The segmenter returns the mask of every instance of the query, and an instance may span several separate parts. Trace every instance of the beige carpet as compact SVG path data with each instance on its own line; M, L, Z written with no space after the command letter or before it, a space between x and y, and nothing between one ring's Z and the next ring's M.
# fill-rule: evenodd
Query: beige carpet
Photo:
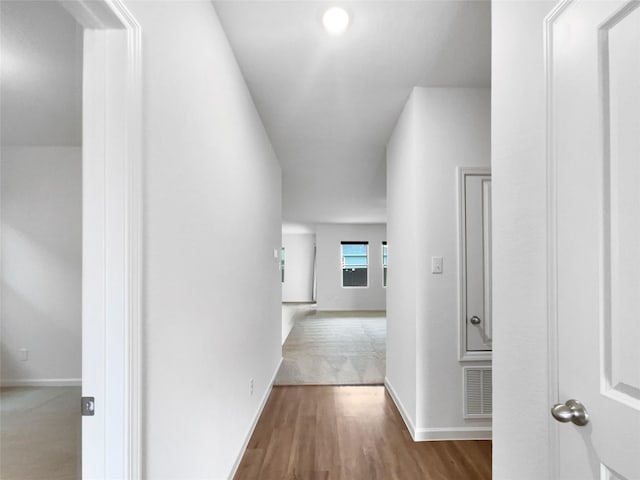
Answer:
M298 319L283 346L283 363L275 379L275 385L367 385L384 384L386 351L386 321L385 312L313 312Z
M81 478L81 422L80 407L81 387L12 387L0 389L0 479L5 480L75 480Z

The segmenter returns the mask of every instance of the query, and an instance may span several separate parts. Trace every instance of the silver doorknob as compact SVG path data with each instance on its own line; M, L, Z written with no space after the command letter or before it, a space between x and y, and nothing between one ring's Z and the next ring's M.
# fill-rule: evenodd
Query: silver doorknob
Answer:
M570 399L564 404L557 404L552 407L551 412L553 417L558 421L562 423L566 423L571 422L578 426L586 426L589 422L589 414L588 412L582 403L574 399Z
M473 325L478 325L481 323L481 319L477 316L472 316L469 320L469 322Z

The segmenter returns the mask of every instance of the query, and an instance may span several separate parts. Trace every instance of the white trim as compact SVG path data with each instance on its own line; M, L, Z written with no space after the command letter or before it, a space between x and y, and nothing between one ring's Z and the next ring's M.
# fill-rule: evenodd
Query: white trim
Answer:
M90 318L104 322L103 343L104 353L103 378L84 386L95 393L99 412L92 420L90 432L104 439L102 454L95 450L87 463L83 457L83 466L95 462L92 478L104 478L116 475L127 480L142 479L142 433L141 330L142 308L141 294L142 258L142 122L141 27L126 8L122 0L61 0L62 4L83 28L93 55L88 57L85 47L85 74L83 92L83 157L100 162L93 170L89 187L98 187L103 193L94 193L91 198L104 204L95 220L100 228L91 235L98 242L92 246L99 257L92 261L94 270L87 289L104 288L92 294L105 303L92 307ZM97 363L84 366L96 372L101 369ZM103 280L96 279L98 266L102 269ZM101 337L94 331L93 340Z
M0 387L55 387L82 386L82 379L78 378L61 378L59 379L3 379L0 383Z
M113 4L106 0L59 0L60 4L69 12L80 25L86 29L122 29L122 22L112 9ZM113 0L113 3L119 3L119 0Z
M384 384L387 391L394 402L412 438L415 442L441 440L486 440L492 438L492 426L483 427L475 426L453 427L416 428L413 423L407 411L388 378L385 378Z
M572 4L574 0L560 0L545 18L543 24L544 30L543 34L545 71L546 97L546 143L547 183L547 288L548 344L547 348L548 368L548 403L549 407L559 402L558 355L557 288L557 221L556 208L557 204L555 146L553 131L554 127L554 113L553 104L554 100L553 83L553 24L562 13ZM558 422L552 421L552 416L548 414L549 438L548 447L549 469L547 476L550 480L558 478L559 474L559 460L557 456L559 440L558 435Z
M483 240L483 269L484 321L484 334L492 343L493 334L492 289L492 271L493 267L492 252L492 185L491 174L489 174L489 179L482 179L482 190Z
M141 26L126 8L120 0L110 0L112 9L124 26L127 34L127 83L126 87L127 123L126 139L127 145L127 163L125 171L125 219L126 223L125 238L125 258L128 268L125 273L126 303L128 321L125 330L125 364L127 368L125 389L126 427L126 463L128 479L135 480L143 478L142 465L142 296L142 240L143 236L142 215L142 44L142 33Z
M492 427L490 426L484 427L467 426L463 427L426 428L418 428L415 435L414 440L417 441L454 440L488 440L492 439Z
M460 356L459 361L464 363L471 362L492 362L492 351L463 351L461 346L460 350L462 353ZM463 337L465 331L461 330L460 336Z
M457 194L458 250L458 308L459 312L458 331L459 342L458 345L459 362L482 361L492 361L492 351L467 351L466 342L466 329L467 319L466 296L466 226L465 222L466 210L466 199L465 182L467 176L491 176L491 167L456 167Z
M416 429L410 416L396 392L389 379L385 376L384 385L387 391L394 402L411 436L414 441L416 440Z
M250 440L255 430L257 424L262 414L272 390L276 376L283 362L283 358L281 358L273 374L268 387L264 394L251 424L245 436L245 440L228 477L229 480L233 479L235 476L248 446Z

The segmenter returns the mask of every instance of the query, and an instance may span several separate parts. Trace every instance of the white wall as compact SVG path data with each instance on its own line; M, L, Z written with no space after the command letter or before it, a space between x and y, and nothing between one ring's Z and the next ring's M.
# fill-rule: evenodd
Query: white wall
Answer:
M545 91L544 78L543 19L556 2L494 2L492 6L492 61L493 239L493 313L494 353L493 357L494 407L493 478L500 480L546 478L549 466L548 437L549 407L547 381L546 213ZM528 414L525 429L522 422L522 405L527 405Z
M315 234L283 234L282 239L282 244L285 249L285 272L284 281L282 285L282 302L313 302L314 260Z
M59 382L66 383L78 383L81 377L81 283L82 205L82 159L80 147L4 147L1 153L1 202L2 207L1 276L1 327L0 336L2 340L1 379L3 385ZM26 348L29 352L28 361L20 361L20 348Z
M416 316L417 294L417 265L414 259L414 254L417 250L417 207L416 200L417 192L416 177L418 160L414 140L417 136L417 125L415 120L417 113L415 101L408 101L398 121L387 147L387 221L388 257L386 374L385 383L391 392L405 420L410 426L410 430L415 430L416 419L417 365Z
M284 303L282 306L282 336L281 341L283 345L297 320L315 311L315 305L311 303Z
M192 480L229 478L281 359L281 292L279 257L274 259L274 250L281 247L281 170L213 6L209 1L126 2L141 25L143 36L145 190L144 207L144 313L144 478ZM249 388L252 377L255 383L252 397Z
M317 263L316 281L317 285L317 310L386 310L386 289L383 285L382 252L382 242L386 240L386 224L317 224L316 229ZM369 249L368 287L354 287L342 288L341 253L341 241L369 241Z
M463 420L462 364L458 360L459 299L456 166L488 166L490 162L490 89L415 88L389 144L388 153L388 186L389 278L387 362L390 366L387 373L388 384L395 390L397 399L408 409L406 413L415 428L416 438L461 438L487 435L488 420ZM407 385L410 379L398 366L415 361L415 400L407 396L413 393ZM443 274L431 274L431 256L442 256L444 260ZM399 340L414 337L416 344L415 357L410 358ZM406 273L398 286L393 282ZM414 401L415 414L409 409ZM409 308L404 302L414 303Z

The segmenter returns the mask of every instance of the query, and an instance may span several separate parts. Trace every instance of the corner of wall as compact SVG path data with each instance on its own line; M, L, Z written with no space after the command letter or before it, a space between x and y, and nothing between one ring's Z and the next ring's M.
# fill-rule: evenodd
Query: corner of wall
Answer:
M414 441L416 441L416 431L415 424L413 420L414 415L406 408L395 389L391 383L388 377L385 377L384 384L386 389L396 406L411 436Z
M284 359L282 357L275 369L268 386L262 397L257 410L245 435L245 439L234 463L231 469L230 475L226 478L232 480L235 476L245 453L247 449L251 438L253 434L266 405L272 390L275 379Z

